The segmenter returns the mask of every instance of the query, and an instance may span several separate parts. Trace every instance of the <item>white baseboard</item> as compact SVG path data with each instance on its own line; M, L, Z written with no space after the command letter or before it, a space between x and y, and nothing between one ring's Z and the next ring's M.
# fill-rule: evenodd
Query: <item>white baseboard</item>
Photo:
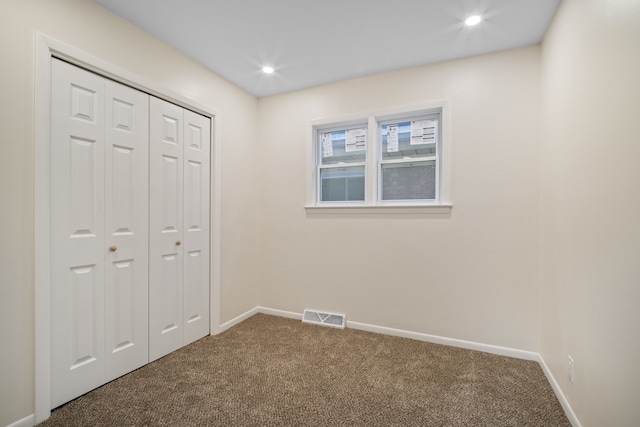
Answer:
M581 424L577 416L573 410L567 399L548 366L540 354L538 354L538 358L537 360L541 367L560 403L563 408L566 415L573 427L581 427Z
M258 307L254 307L254 308L242 314L227 322L220 325L220 329L219 333L221 333L240 323L245 320L258 313Z
M28 416L13 423L8 425L7 427L31 427L35 426L35 416L36 415L32 414Z
M535 352L474 342L409 331L357 322L347 320L346 327L371 332L445 345L479 351L493 354L538 362L557 397L568 419L574 427L582 427L576 415L544 360L540 354ZM293 312L258 306L220 326L222 331L226 330L247 319L255 314L260 313L299 320L302 320L302 313Z
M220 329L219 333L221 333L249 318L258 313L272 315L286 318L290 318L300 320L302 319L302 314L269 308L265 307L257 306L252 309L244 313L239 315L233 319L220 325Z
M282 317L300 320L302 319L302 313L298 313L286 311L259 306L257 308L259 313L267 314Z
M522 350L456 339L409 331L379 326L347 320L346 327L366 331L412 339L422 341L474 350L526 360L539 361L540 357L538 353ZM222 325L220 329L225 330L258 313L301 320L303 314L260 306L258 306Z
M395 336L433 343L479 351L526 360L533 360L537 361L539 356L538 353L522 350L468 341L403 330L373 325L351 321L347 321L347 328L351 328L366 331Z

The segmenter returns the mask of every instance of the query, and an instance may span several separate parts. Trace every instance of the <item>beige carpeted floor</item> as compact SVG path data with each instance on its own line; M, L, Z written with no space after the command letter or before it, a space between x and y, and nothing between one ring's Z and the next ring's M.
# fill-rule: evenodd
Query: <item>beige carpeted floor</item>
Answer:
M350 329L342 330L303 324L299 321L258 314L220 335L205 338L85 395L57 409L42 426L363 426L570 426L538 363Z

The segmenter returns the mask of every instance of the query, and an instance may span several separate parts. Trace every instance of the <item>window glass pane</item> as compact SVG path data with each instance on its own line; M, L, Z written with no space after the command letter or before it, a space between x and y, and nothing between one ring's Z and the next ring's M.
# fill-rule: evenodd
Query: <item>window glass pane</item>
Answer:
M432 161L382 164L382 200L397 200L436 199L436 163L433 159Z
M438 133L438 121L432 118L430 119L416 120L385 124L381 126L382 152L382 160L397 159L401 159L406 157L413 158L435 156L436 152Z
M365 183L364 174L365 170L364 166L356 166L358 167L332 168L320 169L320 201L364 201L365 190Z
M329 132L321 131L318 132L318 143L320 154L320 160L319 164L331 164L364 162L366 158L367 129L364 127L355 129L341 130Z

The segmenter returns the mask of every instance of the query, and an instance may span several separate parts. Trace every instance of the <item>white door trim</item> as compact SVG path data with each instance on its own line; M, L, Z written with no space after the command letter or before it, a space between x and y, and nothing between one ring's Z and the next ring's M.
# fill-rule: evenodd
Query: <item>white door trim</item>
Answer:
M40 423L50 416L51 392L50 340L51 336L50 322L50 189L49 185L50 167L50 104L51 82L51 60L54 56L114 80L199 113L211 119L212 148L211 153L211 197L210 304L210 327L212 335L221 332L220 319L220 299L221 213L221 115L218 109L192 100L146 79L136 75L41 33L36 33L35 81L35 120L34 163L35 199L34 232L35 263L34 267L35 287L35 422Z

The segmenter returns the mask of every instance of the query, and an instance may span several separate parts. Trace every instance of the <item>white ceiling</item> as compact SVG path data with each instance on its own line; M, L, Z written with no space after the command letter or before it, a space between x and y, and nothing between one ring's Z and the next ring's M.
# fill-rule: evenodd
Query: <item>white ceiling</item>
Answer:
M94 0L98 3L186 54L218 74L258 97L266 96L377 73L535 44L540 42L561 0L153 0ZM483 21L475 27L464 27L463 19L474 14L483 15ZM270 76L259 71L263 65L272 65L276 71Z

